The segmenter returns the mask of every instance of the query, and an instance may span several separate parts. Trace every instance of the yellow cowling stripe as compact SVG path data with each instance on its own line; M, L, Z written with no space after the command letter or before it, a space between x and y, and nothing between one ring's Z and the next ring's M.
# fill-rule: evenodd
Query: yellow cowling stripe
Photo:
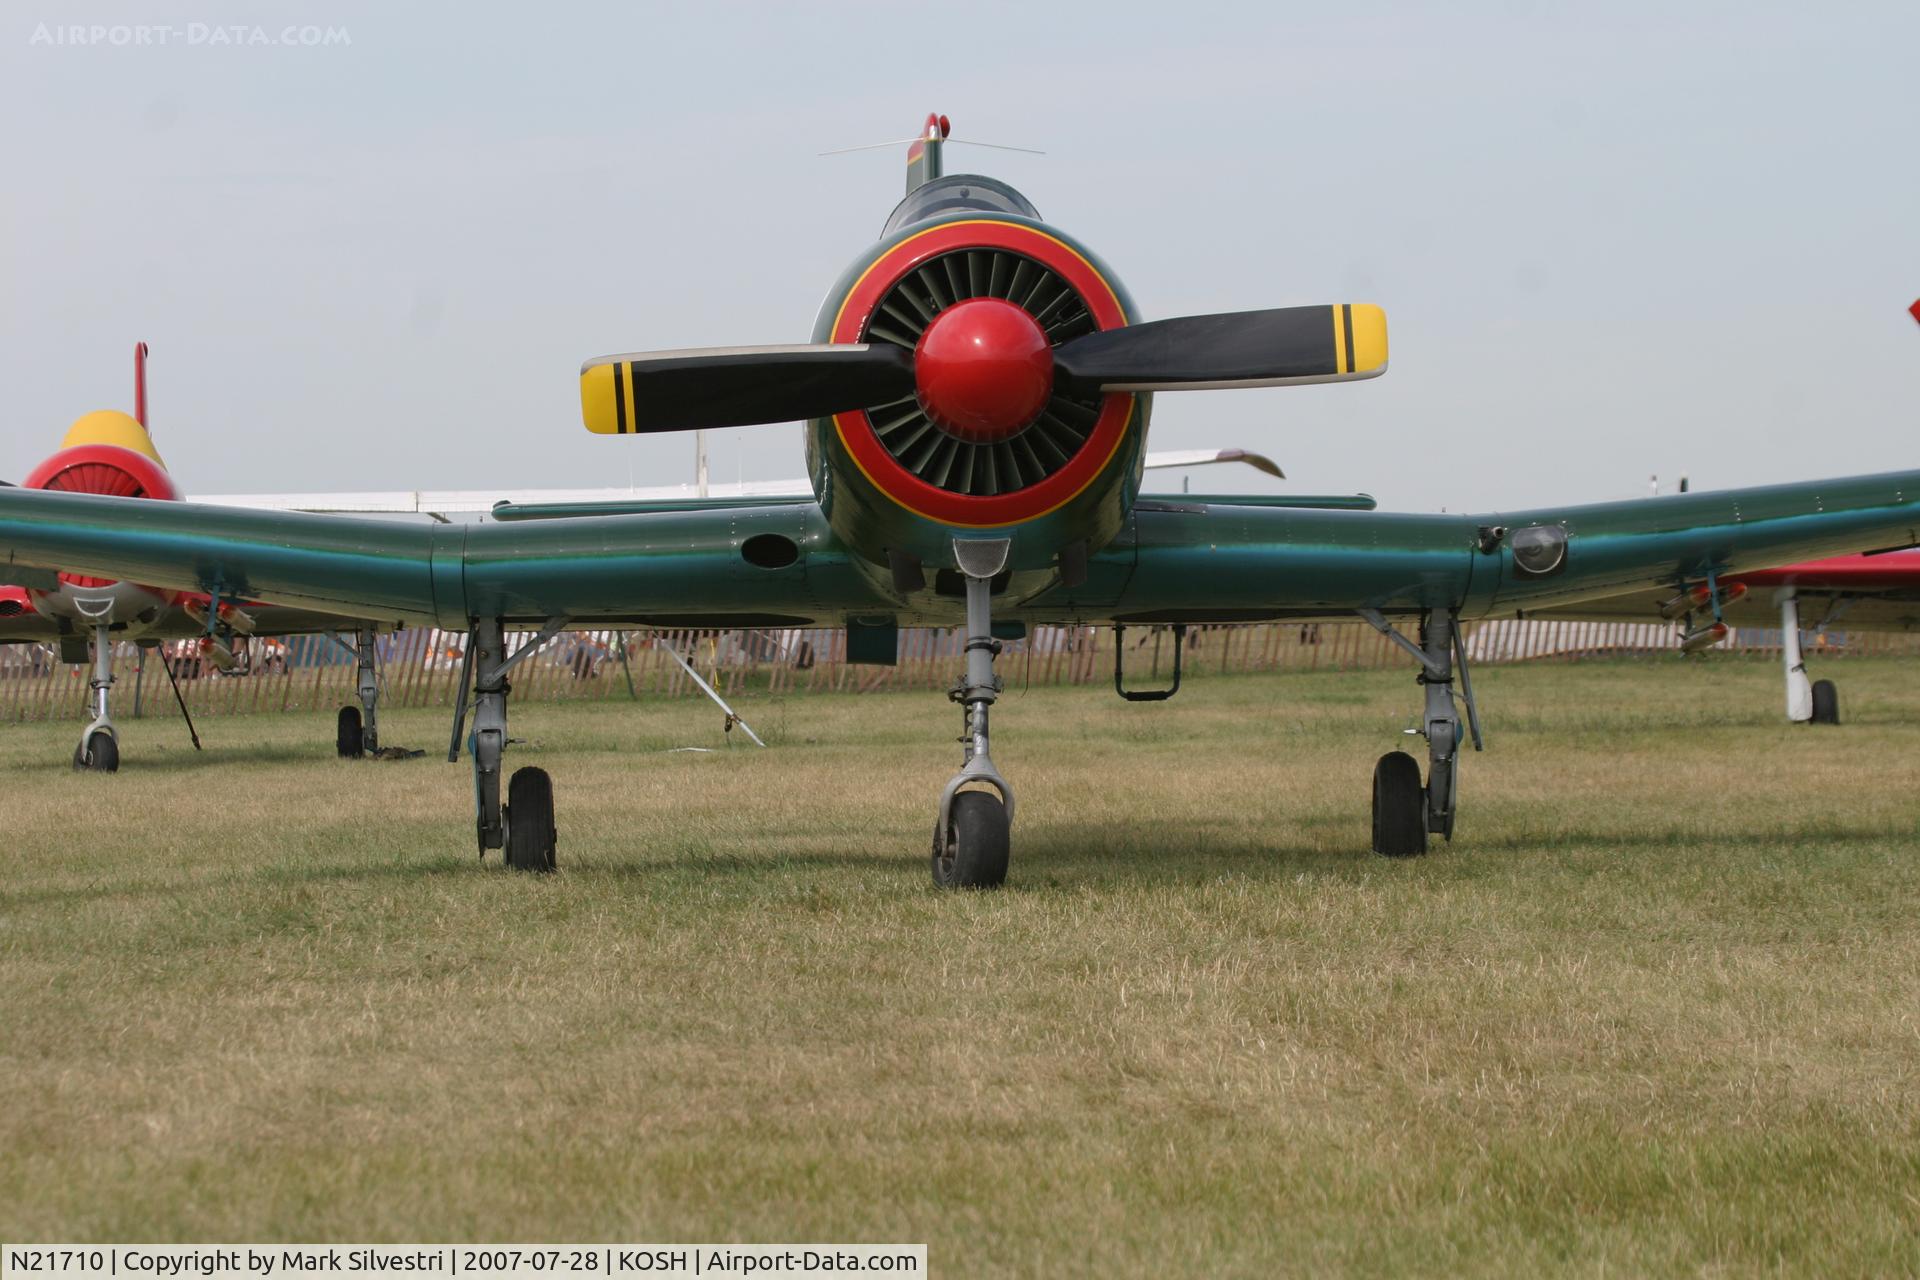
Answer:
M1334 339L1334 373L1343 375L1351 370L1348 363L1345 339L1345 326L1342 306L1337 304L1330 307Z
M155 448L147 430L132 416L119 411L101 410L86 414L74 422L62 441L61 448L85 445L107 445L125 448L143 455L165 469L165 464Z

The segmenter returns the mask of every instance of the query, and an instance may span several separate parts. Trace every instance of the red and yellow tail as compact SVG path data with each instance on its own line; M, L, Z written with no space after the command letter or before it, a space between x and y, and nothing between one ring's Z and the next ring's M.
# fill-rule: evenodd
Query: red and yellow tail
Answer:
M906 192L910 194L919 187L942 176L944 171L942 154L945 141L952 128L947 117L934 113L929 113L920 136L908 146Z

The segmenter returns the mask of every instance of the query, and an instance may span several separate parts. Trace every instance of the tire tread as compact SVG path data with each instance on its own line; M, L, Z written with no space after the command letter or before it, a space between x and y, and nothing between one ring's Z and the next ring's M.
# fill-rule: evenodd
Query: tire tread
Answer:
M1388 858L1418 856L1427 852L1426 802L1418 763L1406 752L1392 752L1380 758L1376 765L1373 780L1373 850Z

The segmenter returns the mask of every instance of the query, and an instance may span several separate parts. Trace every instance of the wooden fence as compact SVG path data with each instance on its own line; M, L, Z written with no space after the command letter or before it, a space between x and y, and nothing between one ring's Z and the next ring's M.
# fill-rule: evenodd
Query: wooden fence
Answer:
M512 679L515 700L567 701L699 696L677 653L727 696L861 693L891 689L946 689L963 666L960 637L955 630L911 629L900 632L897 666L847 664L843 630L566 633L515 669ZM115 712L120 717L179 714L165 667L173 667L180 697L195 716L332 708L354 701L356 677L351 652L329 636L252 643L247 663L233 672L218 672L178 645L154 652L122 642L116 653ZM1411 660L1379 633L1362 623L1271 623L1191 628L1186 639L1185 678L1277 670L1358 670L1408 666ZM1465 641L1474 662L1571 661L1597 656L1670 652L1677 642L1673 628L1656 624L1504 621L1468 624ZM997 668L1009 687L1102 684L1113 679L1113 629L1041 627L1027 640L1009 641ZM89 667L61 664L50 645L0 645L0 721L85 719ZM451 707L460 675L463 634L411 629L378 639L384 707ZM1173 636L1167 628L1136 627L1124 632L1128 687L1159 687L1172 674ZM1809 651L1824 659L1848 654L1920 652L1920 636L1861 632L1807 639ZM1778 654L1779 631L1739 630L1721 649L1745 653Z

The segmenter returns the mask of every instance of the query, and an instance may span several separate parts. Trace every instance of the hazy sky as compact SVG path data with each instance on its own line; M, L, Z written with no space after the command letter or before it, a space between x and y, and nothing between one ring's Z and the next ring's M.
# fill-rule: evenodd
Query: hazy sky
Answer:
M1276 455L1297 491L1371 491L1395 509L1484 508L1628 497L1684 471L1711 487L1920 466L1920 332L1903 310L1920 291L1920 5L938 4L650 5L79 5L27 0L0 18L0 102L6 109L0 477L19 478L85 409L131 406L130 347L149 340L156 440L188 492L662 483L691 479L691 437L594 438L579 425L576 372L582 358L625 349L806 340L821 295L902 194L903 155L888 150L820 159L819 150L910 135L930 109L950 114L958 136L1046 149L1045 157L954 147L949 165L1004 177L1113 264L1148 317L1310 302L1378 301L1390 315L1392 370L1360 385L1160 396L1155 447L1246 446ZM799 429L767 426L714 439L716 480L799 475ZM225 23L277 42L289 24L337 28L348 43L262 47L213 35ZM142 46L63 30L119 23L170 29ZM1280 488L1259 476L1215 471L1194 487Z

